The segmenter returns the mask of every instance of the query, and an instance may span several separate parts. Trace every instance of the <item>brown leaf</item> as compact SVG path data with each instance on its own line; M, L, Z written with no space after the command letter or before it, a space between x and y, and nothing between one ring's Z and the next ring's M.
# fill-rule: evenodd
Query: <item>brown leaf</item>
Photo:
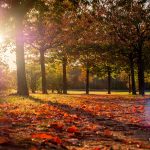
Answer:
M0 136L0 144L5 144L9 143L9 139L5 137Z

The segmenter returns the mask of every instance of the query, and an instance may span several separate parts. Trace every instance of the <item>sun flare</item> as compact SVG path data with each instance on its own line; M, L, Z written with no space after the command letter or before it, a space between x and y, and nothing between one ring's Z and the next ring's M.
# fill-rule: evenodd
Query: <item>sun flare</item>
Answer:
M4 42L4 38L1 34L0 36L0 43L3 43Z
M6 52L5 51L4 57L3 57L5 62L7 63L5 64L8 64L10 70L15 70L16 68L16 61L15 52L13 52L9 50Z
M10 70L16 70L16 57L14 49L14 45L8 45L10 46L5 45L5 39L1 34L0 37L0 51L1 49L0 55L1 61L5 64L7 64Z

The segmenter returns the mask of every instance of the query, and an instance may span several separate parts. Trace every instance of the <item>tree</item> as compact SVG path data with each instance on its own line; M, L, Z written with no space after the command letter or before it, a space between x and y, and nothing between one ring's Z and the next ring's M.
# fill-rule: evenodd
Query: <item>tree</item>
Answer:
M17 73L17 93L20 95L27 96L29 95L26 78L25 71L25 66L24 49L24 35L23 31L24 27L23 22L26 15L29 10L33 7L36 2L36 0L27 0L29 1L20 0L12 1L8 0L4 0L2 1L1 2L1 8L2 8L8 12L8 16L7 17L9 16L13 17L14 25L15 23L15 27L16 49L16 55Z
M138 1L132 0L128 2L124 0L120 0L115 2L109 1L109 2L106 9L107 11L107 16L106 20L107 20L112 30L112 32L115 36L115 40L119 41L123 43L128 47L128 50L133 50L136 55L137 64L138 70L138 80L139 90L139 94L144 95L144 88L145 90L144 81L144 58L143 60L145 41L149 40L150 30L150 24L149 7L150 3L146 0L147 1Z
M62 94L62 65L61 67L62 63L61 60L55 58L52 56L56 56L52 54L54 53L51 53L49 58L48 59L47 74L47 81L48 85L47 83L48 87L47 88L52 90L52 93L56 92L54 91L56 90L58 94Z
M62 88L63 94L67 94L68 85L67 80L67 67L68 63L71 63L75 56L72 49L76 43L77 39L76 34L77 36L76 25L77 20L76 22L77 17L76 13L73 9L73 8L72 4L71 6L67 3L70 6L66 8L65 9L63 4L58 7L62 9L62 11L61 13L59 9L58 12L56 8L56 15L54 12L54 15L52 23L55 27L54 28L58 31L56 35L55 33L55 37L51 45L52 48L49 50L52 51L55 53L55 57L57 60L61 60L62 64ZM52 38L51 39L52 41Z
M37 19L35 25L37 27L33 27L35 28L34 34L37 34L33 45L33 42L32 45L38 49L40 53L40 59L42 78L42 91L43 93L47 93L46 77L45 70L45 59L44 55L46 50L50 50L55 48L55 50L59 52L58 53L62 50L64 51L63 54L62 58L63 74L63 93L67 95L67 82L66 71L67 61L67 57L65 53L68 46L68 42L67 40L70 36L71 30L68 30L70 28L69 25L71 25L72 17L71 19L74 10L76 10L76 6L78 2L63 0L65 1L54 1L50 3L48 2L49 9L46 13L44 8L38 7ZM66 35L66 31L67 29L67 34Z
M27 50L26 58L27 62L26 67L26 71L28 84L33 94L34 93L35 93L39 87L40 74L40 70L39 59L38 61L39 57L38 54L36 50L30 47L31 48Z
M29 94L26 80L25 69L24 49L24 32L23 34L24 25L23 23L26 16L29 11L33 8L38 6L42 7L46 5L47 6L51 6L49 5L53 2L49 1L35 0L1 0L0 5L0 7L3 12L6 11L7 13L7 17L12 17L15 24L16 38L16 55L17 73L17 92L19 95L28 96ZM70 1L75 5L79 4L78 3L78 1ZM41 53L41 62L45 61L43 59L43 53ZM44 66L41 66L42 70L42 71L44 75ZM59 1L59 4L60 3L64 3L67 1L63 0L65 1ZM54 5L58 3L58 1L54 1ZM46 90L47 89L43 89L44 94ZM45 83L45 79L43 79L43 83ZM43 88L45 88L44 86Z
M77 47L78 51L79 54L78 54L80 57L78 59L81 64L85 69L86 74L85 85L86 94L89 94L90 88L90 73L92 68L95 64L96 63L97 63L98 54L96 50L95 52L95 47L96 49L95 45L90 44L88 45L81 45Z
M57 34L58 30L56 23L54 23L51 17L51 16L47 15L50 13L48 10L43 10L43 8L39 7L38 8L37 7L38 11L34 10L31 15L29 15L29 16L26 29L27 33L28 33L27 38L27 42L30 46L39 51L40 57L41 74L42 80L42 92L43 94L47 94L47 84L46 77L45 60L45 56L46 50L50 49L53 45L52 44L54 39ZM31 20L34 18L36 18L34 22Z

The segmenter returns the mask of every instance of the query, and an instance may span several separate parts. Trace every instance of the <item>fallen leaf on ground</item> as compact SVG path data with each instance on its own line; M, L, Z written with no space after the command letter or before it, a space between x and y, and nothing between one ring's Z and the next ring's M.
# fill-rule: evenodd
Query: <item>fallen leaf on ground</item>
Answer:
M46 139L50 139L54 138L50 135L45 133L34 133L36 134L32 134L31 137L33 138Z
M67 131L71 133L74 133L79 131L77 127L76 126L72 126L68 128Z
M6 137L4 137L0 136L0 144L5 144L9 143L9 139Z

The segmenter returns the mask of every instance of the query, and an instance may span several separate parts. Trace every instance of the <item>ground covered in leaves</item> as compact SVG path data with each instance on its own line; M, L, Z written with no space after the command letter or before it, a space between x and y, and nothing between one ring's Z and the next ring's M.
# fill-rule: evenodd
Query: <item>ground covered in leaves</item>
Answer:
M52 94L46 95L38 94L34 94L27 98L11 95L6 95L2 94L0 100L0 149L5 150L114 150L127 150L150 149L150 101L148 96L140 97L109 95L62 95Z

